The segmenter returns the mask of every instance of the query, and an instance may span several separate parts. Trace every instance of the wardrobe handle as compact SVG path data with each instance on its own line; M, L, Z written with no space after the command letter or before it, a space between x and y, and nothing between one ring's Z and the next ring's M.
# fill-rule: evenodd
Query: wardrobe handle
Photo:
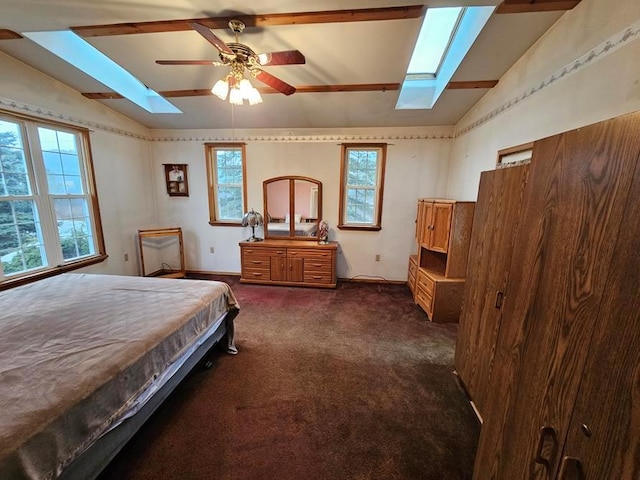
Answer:
M503 292L499 291L496 292L495 307L496 309L500 309L502 307L504 295Z
M585 480L586 478L583 468L582 463L579 459L575 457L565 456L562 460L558 476L558 480Z
M535 462L543 465L546 469L549 475L551 474L550 469L551 467L549 459L545 458L543 455L543 449L546 442L547 437L550 437L553 444L553 448L551 452L550 458L555 457L558 445L557 436L556 430L550 426L544 426L541 430L538 444L536 452Z

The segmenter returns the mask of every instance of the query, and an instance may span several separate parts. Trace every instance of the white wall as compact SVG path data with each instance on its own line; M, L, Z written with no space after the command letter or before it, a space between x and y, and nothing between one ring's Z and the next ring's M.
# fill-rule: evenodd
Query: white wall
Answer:
M451 127L424 127L396 129L289 130L285 131L249 130L235 131L233 138L228 131L186 131L164 130L153 131L152 153L160 224L164 226L181 226L184 231L187 269L239 273L240 259L238 242L250 236L250 228L213 226L209 222L204 142L238 141L246 143L248 207L263 213L263 180L282 175L299 175L319 179L323 185L323 216L330 226L330 240L340 241L341 251L338 260L338 278L381 277L391 280L406 280L408 257L412 252L417 198L421 196L444 196L451 142ZM387 142L388 147L381 232L341 231L335 228L338 218L341 142ZM190 197L169 197L164 188L163 163L188 163ZM381 254L381 262L375 262L375 254ZM210 253L211 246L216 253Z
M499 83L457 124L451 159L451 169L447 192L450 197L472 200L476 198L480 172L495 168L497 151L634 111L640 110L640 7L639 0L583 0L576 8L564 14L544 36L501 78Z
M149 131L144 127L114 112L95 101L84 98L76 91L0 52L0 108L6 110L84 127L90 129L90 139L106 247L109 257L105 262L82 269L87 272L132 275L138 275L137 229L156 225L155 194L148 175L152 168L149 144ZM124 261L124 254L129 255L129 261Z

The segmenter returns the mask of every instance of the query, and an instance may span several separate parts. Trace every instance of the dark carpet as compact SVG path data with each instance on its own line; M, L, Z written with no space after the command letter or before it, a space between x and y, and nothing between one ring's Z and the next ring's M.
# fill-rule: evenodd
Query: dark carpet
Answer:
M105 470L100 479L226 479L277 480L354 479L470 479L480 426L452 372L457 326L432 324L421 309L413 303L408 288L402 285L344 282L335 290L238 284L236 277L217 277L230 284L240 303L240 313L236 320L236 342L240 353L234 357L217 351L212 353L213 368L195 370Z

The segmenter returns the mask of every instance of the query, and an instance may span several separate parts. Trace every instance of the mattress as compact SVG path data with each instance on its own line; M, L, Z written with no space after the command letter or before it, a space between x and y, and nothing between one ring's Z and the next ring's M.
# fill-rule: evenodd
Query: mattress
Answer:
M56 478L64 468L139 404L141 395L153 390L154 382L176 363L227 313L239 307L229 286L222 282L81 274L64 274L0 293L0 444L0 478Z

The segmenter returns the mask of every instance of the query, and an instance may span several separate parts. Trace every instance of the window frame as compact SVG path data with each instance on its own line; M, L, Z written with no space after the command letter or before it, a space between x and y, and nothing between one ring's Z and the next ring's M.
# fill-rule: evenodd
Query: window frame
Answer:
M209 205L209 224L217 226L242 226L242 216L237 220L231 221L228 219L219 219L219 214L217 206L217 195L216 195L218 183L217 178L216 150L233 149L240 149L242 157L242 197L243 207L242 215L246 214L247 208L247 189L246 166L246 143L225 142L223 143L205 143L205 151L207 178L207 185Z
M33 201L37 209L37 214L40 218L43 238L48 264L40 268L6 276L0 276L0 291L102 262L107 259L96 185L95 174L91 152L90 133L89 129L66 123L46 120L41 118L0 109L0 119L18 124L21 132L28 176L33 190L28 197ZM65 261L58 250L62 248L56 225L54 202L56 198L69 197L49 193L42 149L37 132L40 127L75 135L80 164L83 187L86 191L82 196L86 199L89 218L93 231L95 253L84 257ZM62 263L55 265L50 263L61 259ZM10 200L10 197L0 197L4 200ZM54 250L56 255L49 255Z
M341 148L340 189L339 208L339 222L337 228L343 230L378 231L382 229L381 221L383 204L383 198L385 177L387 150L387 143L342 143ZM348 223L346 220L347 202L348 160L348 154L350 150L379 150L379 156L377 164L377 174L375 190L374 219L373 223Z

